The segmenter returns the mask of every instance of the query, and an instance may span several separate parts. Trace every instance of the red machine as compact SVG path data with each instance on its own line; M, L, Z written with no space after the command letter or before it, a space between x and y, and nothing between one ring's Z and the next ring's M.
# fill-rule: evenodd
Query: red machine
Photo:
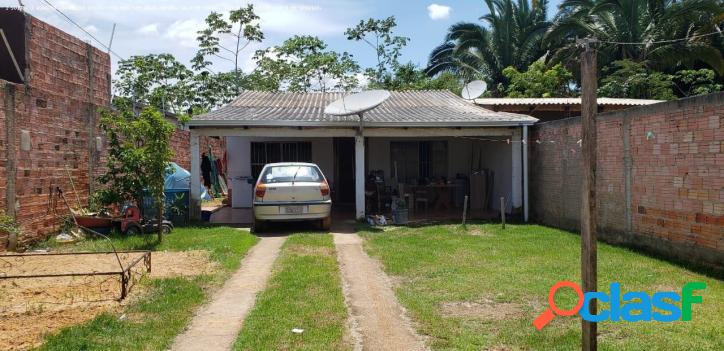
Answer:
M142 218L140 209L134 205L128 205L123 208L123 214L120 220L120 229L123 234L128 235L133 235L145 233L153 233L158 232L158 221L155 219L148 219ZM162 234L169 234L173 229L173 223L167 220L163 220L162 225Z

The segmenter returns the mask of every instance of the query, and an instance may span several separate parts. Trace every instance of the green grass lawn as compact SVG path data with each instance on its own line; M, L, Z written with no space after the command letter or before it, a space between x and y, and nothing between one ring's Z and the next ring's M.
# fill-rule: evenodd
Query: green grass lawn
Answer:
M141 249L179 251L202 249L210 251L210 257L220 264L221 270L210 275L204 275L188 278L171 278L144 280L142 284L147 284L151 290L148 295L127 307L121 314L105 313L84 324L67 328L57 334L48 336L39 350L163 350L168 348L176 335L180 333L191 318L195 310L206 301L211 290L219 286L239 266L241 258L259 240L248 232L226 227L192 227L188 228L177 228L159 244L154 235L129 237L115 236L111 238L114 245L118 250L137 250ZM51 241L39 245L44 246L56 247L64 251L109 251L109 242L99 239L85 241L69 246L61 246ZM123 314L130 317L124 319L118 318Z
M550 286L560 280L580 281L580 236L563 231L534 225L508 225L505 231L498 225L481 225L468 225L467 230L455 225L445 225L416 228L403 228L384 232L362 231L368 253L382 261L387 272L395 278L397 298L409 311L420 333L430 336L429 342L434 349L444 350L517 349L552 350L580 350L580 317L559 317L541 331L536 331L531 321L547 307L546 300ZM609 282L621 282L622 291L679 291L686 282L702 281L707 283L707 289L697 292L703 296L703 304L693 306L693 321L668 323L650 322L628 323L599 322L599 345L601 350L724 350L724 285L722 281L690 271L679 266L622 248L598 244L598 290L608 292ZM569 289L562 289L555 298L560 308L573 307L574 295ZM599 303L599 309L609 307Z
M255 308L250 313L234 346L234 350L347 350L352 348L346 337L346 327L347 313L341 288L341 281L331 234L297 234L288 238L276 263L267 289L258 296ZM299 328L305 331L301 334L291 333L293 328Z

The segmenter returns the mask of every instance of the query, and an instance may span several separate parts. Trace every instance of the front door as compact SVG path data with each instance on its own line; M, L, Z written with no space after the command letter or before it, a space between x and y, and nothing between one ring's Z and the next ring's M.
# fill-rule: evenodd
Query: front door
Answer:
M341 204L353 204L355 201L355 145L354 138L334 138L335 183L335 197L333 200Z

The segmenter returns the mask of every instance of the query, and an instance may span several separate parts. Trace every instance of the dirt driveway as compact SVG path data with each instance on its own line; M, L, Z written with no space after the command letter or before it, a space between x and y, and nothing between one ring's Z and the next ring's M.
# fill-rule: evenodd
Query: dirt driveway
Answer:
M343 280L343 288L350 315L350 324L351 334L356 340L355 350L427 350L423 338L414 331L404 309L398 302L393 292L391 282L377 261L369 257L362 248L363 239L357 235L352 233L333 233Z

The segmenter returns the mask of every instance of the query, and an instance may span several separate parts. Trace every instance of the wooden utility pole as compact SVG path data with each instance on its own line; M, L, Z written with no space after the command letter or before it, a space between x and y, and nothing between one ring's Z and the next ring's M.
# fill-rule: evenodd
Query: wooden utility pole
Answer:
M595 116L597 112L597 54L594 45L596 39L584 39L577 42L585 48L580 57L581 63L581 77L582 99L581 103L583 175L581 213L581 271L583 292L597 291L597 250L596 227L596 187L595 183L596 177L596 125ZM597 351L597 323L582 320L582 351ZM592 314L596 314L597 308L596 299L591 299L588 310Z

